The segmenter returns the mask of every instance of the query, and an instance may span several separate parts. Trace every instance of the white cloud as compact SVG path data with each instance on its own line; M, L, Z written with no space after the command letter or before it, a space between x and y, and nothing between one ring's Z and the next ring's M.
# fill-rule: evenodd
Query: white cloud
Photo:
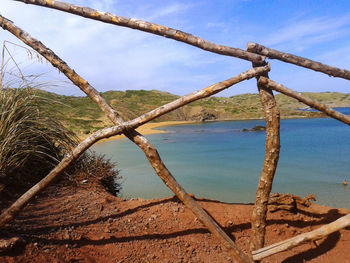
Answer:
M129 81L135 84L135 88L148 86L152 88L152 83L156 83L156 78L167 79L161 72L165 66L184 63L188 66L195 66L196 51L190 52L188 47L182 44L178 45L171 41L142 32L110 25L86 19L57 11L29 5L25 6L26 11L23 15L19 15L17 9L25 5L8 0L2 13L9 18L13 17L15 24L19 26L41 41L56 53L72 67L90 82L104 85L95 88L105 90L114 88L123 89L130 88L130 86L121 86ZM188 7L186 5L178 4L173 4L154 10L150 17L157 18L178 13ZM103 1L92 7L98 7L105 11L111 11L103 8L111 6L111 1ZM9 35L5 33L3 38L7 39ZM75 4L81 4L78 0ZM109 83L104 82L108 79Z
M151 21L164 17L168 17L172 15L174 15L185 12L190 6L189 4L178 3L174 3L157 9L154 12L153 10L153 14L145 18L145 20Z
M100 91L115 89L161 89L179 94L187 93L228 78L250 68L251 63L233 58L209 53L188 45L143 32L102 23L58 11L8 0L2 0L0 13L41 41L50 48ZM90 7L103 11L148 20L203 36L212 41L242 48L246 42L262 39L261 43L285 51L299 54L304 50L313 50L319 44L330 42L345 36L349 37L350 15L343 15L339 17L322 17L305 19L303 15L277 23L264 31L262 36L261 24L245 23L231 15L224 19L220 16L202 17L198 16L198 9L208 7L205 1L190 3L181 0L156 2L150 1L140 4L135 2L106 0L99 1L87 0L89 1L76 0L71 3ZM348 56L337 53L322 54L327 47L314 52L314 59L319 57L322 62L336 61L330 65L347 67L350 60ZM232 88L240 92L256 90L255 82L251 81L238 86L246 88ZM273 67L273 71L280 72L279 76L291 76L289 68L296 67L289 64L280 71ZM20 43L6 31L0 31L0 40L8 39ZM52 78L63 78L52 68ZM293 85L297 88L297 76L293 79L288 79ZM40 67L33 67L33 71L38 70L47 70ZM216 10L207 10L206 15ZM324 84L316 81L315 86Z
M291 20L287 21L286 25L275 32L267 36L265 40L266 45L274 47L279 47L286 46L290 49L300 51L308 48L315 44L324 42L336 39L338 37L350 34L349 30L350 26L350 15L344 15L346 16L333 18L325 17L321 17L309 19L303 19L299 17L297 20Z

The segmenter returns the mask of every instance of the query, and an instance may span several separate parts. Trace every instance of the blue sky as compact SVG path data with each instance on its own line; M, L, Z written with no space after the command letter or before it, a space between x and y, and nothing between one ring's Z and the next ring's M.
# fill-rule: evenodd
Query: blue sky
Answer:
M0 14L6 17L49 47L95 87L98 91L137 89L157 89L180 95L184 95L236 75L250 68L251 63L236 58L217 55L175 41L134 30L105 24L57 11L8 0L0 0ZM350 69L350 1L264 1L234 0L210 1L150 0L146 1L90 0L70 0L71 3L82 5L124 16L141 19L182 30L217 43L245 49L247 42L256 42L272 48L291 53L345 69ZM334 91L350 93L349 81L329 77L323 74L271 60L272 70L270 74L271 79L297 91L311 91L315 92ZM25 53L17 48L12 50L16 58L27 73L43 73L48 82L64 77L49 65L36 63L29 60ZM256 80L250 80L232 87L218 96L231 96L236 94L256 92ZM50 85L49 90L68 95L82 95L78 88L66 84L58 86ZM0 41L7 40L20 44L10 33L0 30Z

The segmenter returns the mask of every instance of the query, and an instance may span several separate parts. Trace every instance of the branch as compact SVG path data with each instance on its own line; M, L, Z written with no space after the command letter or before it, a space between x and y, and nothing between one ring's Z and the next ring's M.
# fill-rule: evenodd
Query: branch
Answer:
M263 83L257 82L260 100L264 110L264 115L266 127L265 154L264 161L256 192L256 198L251 221L251 232L250 236L251 240L250 245L251 251L255 250L264 246L265 234L267 224L266 219L268 208L268 202L279 158L280 146L280 117L274 96L271 90L267 89ZM262 76L268 78L268 73L266 72L261 76L257 77L258 81ZM260 63L259 64L253 63L253 67L264 65ZM250 50L248 46L246 50Z
M173 39L202 49L211 52L224 55L231 56L254 62L261 62L266 59L262 56L239 49L221 45L214 43L182 31L145 21L133 19L95 10L90 8L73 5L69 3L58 1L50 0L14 0L21 2L50 8L96 20L107 23L119 26L126 27L146 32Z
M159 155L156 149L146 138L136 131L132 129L123 133L133 142L141 148L152 166L158 175L163 181L174 193L194 214L225 246L236 262L252 262L250 258L240 250L238 249L233 241L207 213L196 203L178 183L164 164ZM4 29L10 32L25 43L30 46L49 61L53 66L57 68L63 73L77 86L89 96L100 108L115 125L124 124L123 120L108 104L90 84L81 77L53 52L37 40L5 18L0 15L0 26Z
M254 77L260 76L262 74L267 73L270 69L270 64L264 66L253 68L242 73L234 77L221 82L219 82L210 86L182 97L174 101L159 107L131 121L131 123L136 123L143 124L160 116L181 107L190 103L197 100L204 98L209 97L227 88L244 80L250 79Z
M119 126L113 127L100 130L92 134L78 145L71 153L61 160L61 162L45 177L31 188L18 199L6 210L0 215L0 228L13 219L18 213L33 197L39 193L44 189L62 172L74 161L92 145L96 142L104 138L107 138L115 135L120 134L127 128L124 124Z
M26 32L20 28L14 25L13 22L0 15L0 25L3 29L8 31L21 40L21 41L35 50L60 71L77 86L89 96L100 108L107 116L108 118L120 123L122 122L121 118L108 104L90 84L80 76L52 51L40 42L31 36Z
M100 130L92 134L78 145L72 152L72 153L63 159L61 161L47 176L25 193L4 212L0 216L0 227L11 221L22 208L36 195L46 187L62 172L85 151L96 142L102 139L110 137L136 128L147 122L196 100L210 96L241 81L251 78L269 70L269 66L264 66L266 67L254 68L242 73L237 76L218 83L188 95L182 97L172 102L162 106L128 122L124 122L123 125L116 126Z
M350 226L350 213L349 215L344 216L329 224L323 226L315 230L305 233L299 235L294 237L272 245L263 248L252 252L253 256L253 260L260 260L271 255L281 252L300 245L309 241L314 241L322 238L326 236L343 228Z
M299 93L292 90L284 86L264 77L259 78L259 83L266 86L268 88L279 92L296 99L301 102L326 114L327 115L344 123L350 125L350 116L345 115L337 111L336 111L322 103L318 102L314 100L304 96Z
M268 48L256 43L248 43L249 51L268 57L272 59L276 59L299 66L311 69L315 71L321 72L326 74L330 76L342 78L350 80L350 71L344 69L344 70L334 67L330 66L305 58L282 52L272 49Z

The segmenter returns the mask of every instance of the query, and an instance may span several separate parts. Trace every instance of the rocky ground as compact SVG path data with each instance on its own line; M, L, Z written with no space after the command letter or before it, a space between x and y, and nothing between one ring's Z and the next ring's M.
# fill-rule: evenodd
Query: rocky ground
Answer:
M160 199L148 200L136 199L126 200L110 195L96 179L82 177L70 182L53 184L21 212L17 219L0 231L0 239L17 237L21 240L11 249L0 254L0 262L137 262L233 262L220 244L185 206L172 197ZM269 213L266 240L268 245L317 228L336 219L350 211L343 209L335 209L314 204L295 213L288 211L280 211ZM335 233L319 241L311 242L282 253L266 258L261 262L350 262L350 228ZM198 200L201 206L205 208L235 241L240 248L247 252L249 247L249 234L252 205L223 203L211 200ZM88 183L82 183L82 179L87 179Z

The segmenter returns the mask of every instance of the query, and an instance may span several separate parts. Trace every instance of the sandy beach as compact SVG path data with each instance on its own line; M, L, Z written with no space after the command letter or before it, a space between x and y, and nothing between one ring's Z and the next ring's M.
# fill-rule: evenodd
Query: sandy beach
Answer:
M156 129L156 128L168 126L179 125L195 123L194 121L167 121L163 122L159 122L151 123L147 123L136 129L139 133L144 134L142 135L153 134L166 133L166 131L164 131ZM107 141L121 139L126 137L123 135L117 135L100 141L98 142L103 142Z

